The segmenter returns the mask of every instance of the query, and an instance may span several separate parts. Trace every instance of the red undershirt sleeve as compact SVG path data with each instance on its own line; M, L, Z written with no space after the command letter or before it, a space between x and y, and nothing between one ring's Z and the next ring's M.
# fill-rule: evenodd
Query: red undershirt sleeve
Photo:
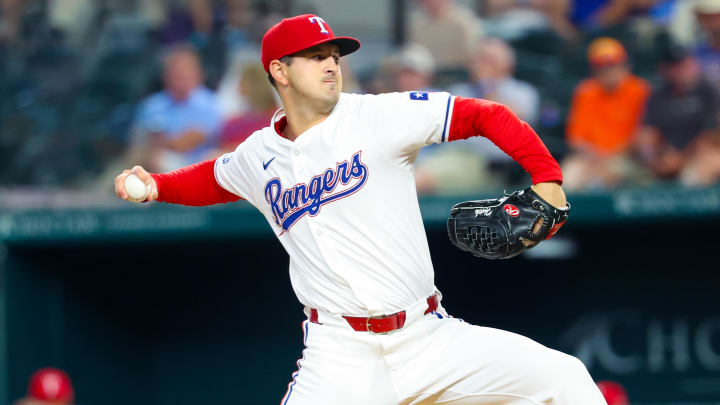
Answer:
M215 179L214 170L215 158L192 165L164 174L151 174L157 185L158 193L157 201L193 206L203 206L238 201L240 197L222 188Z
M562 183L562 174L559 166L535 131L526 123L521 120L508 108L504 105L486 100L460 97L455 97L448 140L453 141L479 135L486 137L523 167L531 176L533 184L551 181Z

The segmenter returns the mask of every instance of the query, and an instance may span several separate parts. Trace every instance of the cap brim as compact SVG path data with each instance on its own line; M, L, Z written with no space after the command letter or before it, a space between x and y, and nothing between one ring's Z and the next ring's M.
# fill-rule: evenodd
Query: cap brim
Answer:
M589 61L590 66L595 69L601 69L605 68L619 65L627 63L627 58L600 58L598 59Z
M360 41L354 38L350 37L337 37L325 42L335 43L339 48L340 52L340 56L344 56L352 53L358 50L361 46Z
M333 37L335 38L324 39L310 44L300 49L295 50L287 55L291 55L324 43L331 43L336 44L339 48L340 56L344 56L354 52L358 50L361 46L360 41L354 38L350 37Z

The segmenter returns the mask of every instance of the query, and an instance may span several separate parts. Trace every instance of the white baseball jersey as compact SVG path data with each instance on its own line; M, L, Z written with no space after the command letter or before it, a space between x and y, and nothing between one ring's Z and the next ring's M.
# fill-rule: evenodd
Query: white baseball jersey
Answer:
M290 277L294 291L302 304L329 312L341 314L374 315L393 313L434 293L434 274L416 193L413 164L421 147L446 141L453 107L453 97L447 93L412 92L375 95L342 94L331 114L322 122L309 129L293 142L276 133L275 122L283 118L277 114L270 126L254 133L234 151L217 158L214 171L219 185L254 205L266 218L290 256Z

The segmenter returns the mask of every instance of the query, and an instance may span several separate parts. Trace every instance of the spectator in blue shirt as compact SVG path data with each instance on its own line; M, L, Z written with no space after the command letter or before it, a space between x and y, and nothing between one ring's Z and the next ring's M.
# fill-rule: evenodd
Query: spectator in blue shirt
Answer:
M714 86L720 90L720 1L716 0L702 0L695 4L694 11L703 34L703 41L699 43L695 53L706 79Z
M624 23L631 19L642 16L648 17L657 24L665 24L672 14L678 0L573 0L571 8L572 10L570 17L571 21L584 30L591 30L615 25Z
M133 157L157 171L170 171L205 159L216 144L222 120L216 95L203 85L203 74L199 58L192 48L185 46L171 48L164 61L164 90L150 96L142 102L138 110L133 129L132 152Z
M532 84L513 78L515 67L515 52L506 42L499 38L486 38L481 40L467 66L471 76L471 82L456 84L449 89L450 93L459 96L486 99L507 105L520 119L534 125L539 115L540 101L539 94Z

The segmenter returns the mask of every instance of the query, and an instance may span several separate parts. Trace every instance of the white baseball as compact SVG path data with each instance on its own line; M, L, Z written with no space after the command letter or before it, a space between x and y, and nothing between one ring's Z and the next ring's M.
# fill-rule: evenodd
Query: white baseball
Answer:
M130 201L137 202L141 202L145 200L149 194L151 189L150 184L145 184L136 174L132 173L125 178L124 185Z

